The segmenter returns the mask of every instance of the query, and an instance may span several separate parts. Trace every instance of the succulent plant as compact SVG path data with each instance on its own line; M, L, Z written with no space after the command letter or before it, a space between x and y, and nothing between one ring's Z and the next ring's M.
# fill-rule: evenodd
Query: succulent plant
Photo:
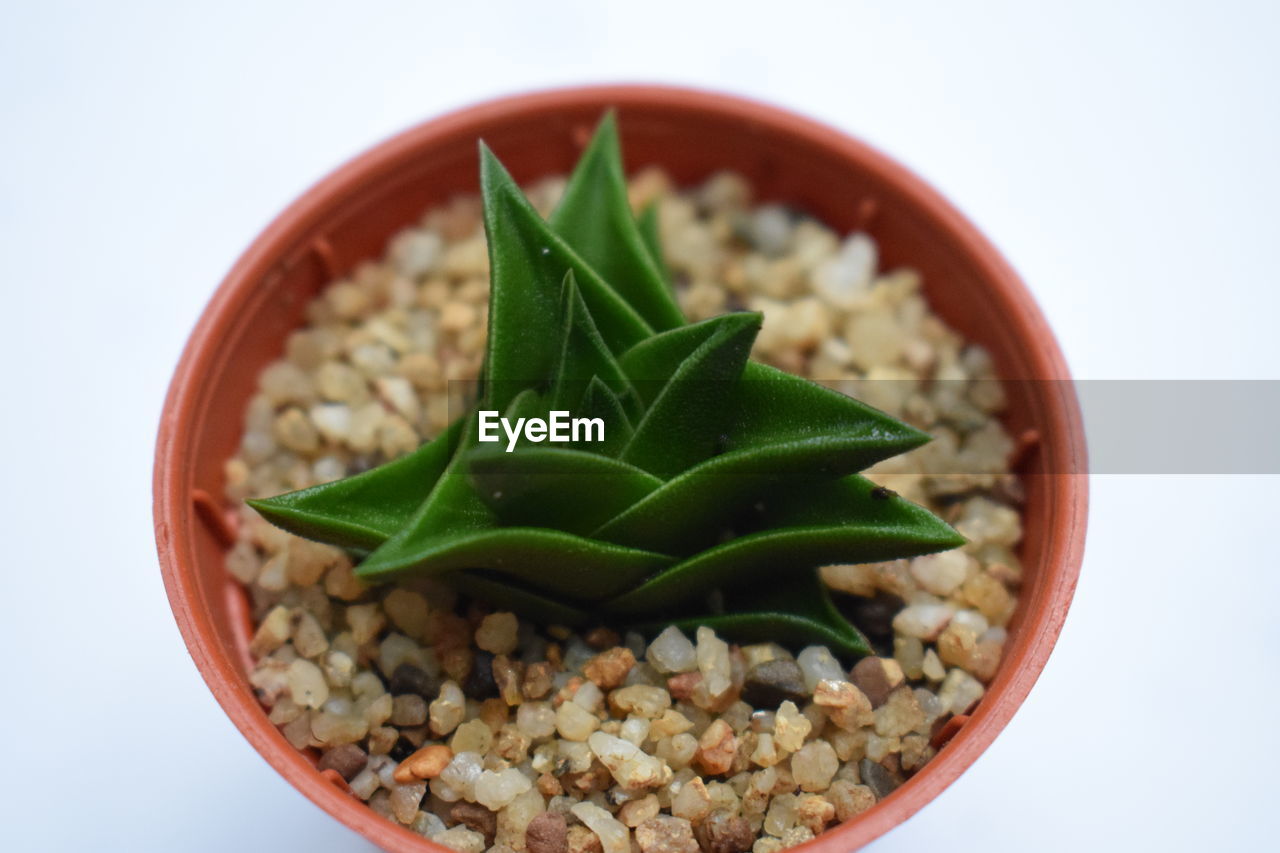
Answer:
M930 436L836 391L748 359L762 315L743 311L689 325L679 310L662 261L653 208L635 218L628 202L615 122L607 114L569 180L563 199L548 220L541 218L491 151L480 144L481 182L492 279L487 354L475 402L446 432L404 457L352 477L249 504L271 522L295 534L348 548L362 555L356 574L372 583L408 575L441 576L465 593L548 623L575 625L603 622L645 628L706 625L733 639L820 642L853 656L871 651L866 638L838 610L818 575L819 565L910 557L958 546L964 539L930 513L857 475L858 470L927 442ZM604 422L603 440L544 442L524 437L509 447L479 441L479 411L500 412L509 422L563 412Z

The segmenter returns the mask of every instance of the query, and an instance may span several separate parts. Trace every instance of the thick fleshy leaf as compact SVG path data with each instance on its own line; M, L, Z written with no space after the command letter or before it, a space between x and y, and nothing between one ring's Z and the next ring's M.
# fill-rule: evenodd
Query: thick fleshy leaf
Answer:
M661 477L670 477L712 456L721 448L731 400L750 353L751 347L761 326L761 314L744 312L717 318L715 329L709 337L679 364L651 403L619 458Z
M883 452L875 461L903 453L928 443L931 436L845 394L758 362L752 362L747 365L733 399L732 426L726 437L726 450L730 451L772 444L780 441L855 435L879 442Z
M356 574L365 581L381 582L405 575L438 576L469 569L486 569L517 579L532 588L569 601L592 602L617 594L670 563L670 558L651 552L618 546L546 528L490 526L480 529L421 534L400 539L394 537L357 567Z
M630 209L614 114L608 113L601 121L569 180L563 198L549 219L550 226L655 329L666 329L684 325L684 318Z
M854 432L884 442L885 458L922 446L932 437L853 398L813 382L757 362L748 362L731 398L732 414L725 437L725 450L734 450L813 436L837 436ZM661 380L672 375L726 318L736 315L726 315L651 336L624 353L619 360L646 405L650 405L663 387Z
M588 386L594 381L602 382L609 388L630 416L639 416L641 412L638 396L614 355L609 349L594 322L577 286L573 271L568 271L562 285L560 314L562 319L562 333L550 393L550 409L566 410L581 400Z
M603 422L605 429L604 441L581 441L573 445L577 449L612 457L619 455L634 434L634 428L622 402L598 377L592 380L576 410L577 415L591 420L598 418Z
M670 287L671 277L670 272L666 266L661 245L659 215L659 210L657 202L650 202L642 211L637 219L637 223L646 246L665 283Z
M624 462L594 453L559 447L527 447L511 454L493 447L472 451L469 463L472 480L480 496L504 524L550 527L572 533L584 535L663 484L659 478Z
M373 551L356 568L357 575L366 581L379 582L410 573L433 576L466 569L489 569L521 579L532 588L587 602L620 592L657 569L670 563L670 558L651 552L588 539L548 528L501 527L497 517L472 486L468 468L472 451L479 445L474 413L462 428L462 434L452 458L425 499L405 525ZM514 398L505 415L516 418L543 406L539 395L530 388Z
M446 581L461 593L480 600L492 607L520 613L526 618L535 620L545 625L559 625L569 627L579 627L598 622L598 616L594 616L589 610L574 607L562 601L528 589L512 579L496 573L475 570L458 572L448 575Z
M421 503L425 494L443 473L458 443L465 420L460 418L443 433L404 457L351 477L270 498L246 501L272 524L302 537L353 549L366 550L375 548L401 528Z
M652 404L681 365L714 335L723 329L727 319L740 315L727 315L702 321L652 335L622 353L619 361L625 373L632 381L646 407Z
M555 330L561 327L559 314L561 287L566 272L572 271L583 298L606 342L618 353L652 333L650 325L542 220L511 177L488 148L480 144L481 180L490 262L491 292L485 386L490 408L500 410L522 389L549 382L557 358Z
M675 619L673 623L653 623L638 627L651 633L659 632L667 624L674 624L691 634L701 626L709 627L723 638L740 642L782 642L796 647L812 644L824 644L837 653L857 657L871 654L873 650L867 638L841 614L832 602L829 592L814 570L798 572L779 579L777 584L761 584L756 590L735 596L727 601L724 612Z
M857 475L839 480L809 484L765 500L757 522L760 529L701 552L660 572L632 591L604 605L611 611L626 614L644 613L697 599L716 588L740 588L770 575L783 576L788 573L837 562L870 562L916 556L957 547L966 540L930 512L897 496L880 497L876 485Z
M861 470L898 452L886 450L884 440L869 435L819 436L730 452L718 455L677 475L591 532L594 537L619 544L638 545L673 554L686 554L717 539L726 526L746 507L790 484L823 482Z
M791 480L819 477L830 479L844 476L925 444L931 437L848 396L759 363L750 362L724 405L729 414L719 441L721 453L670 478L663 486L596 530L594 535L609 541L683 554L716 538L730 518L759 495ZM640 377L659 376L687 360L711 332L719 318L654 336L622 356L623 367ZM634 384L642 398L650 397L654 384L640 379Z

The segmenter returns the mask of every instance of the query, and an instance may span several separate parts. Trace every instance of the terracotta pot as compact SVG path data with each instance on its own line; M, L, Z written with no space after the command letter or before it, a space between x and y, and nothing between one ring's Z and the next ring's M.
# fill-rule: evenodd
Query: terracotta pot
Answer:
M624 86L544 92L485 103L417 126L377 146L324 179L277 218L240 258L214 295L187 344L170 388L160 428L154 477L154 515L159 557L172 608L195 663L231 719L266 760L315 803L384 849L442 849L374 814L290 745L269 721L247 681L249 621L245 594L224 569L223 554L234 534L232 516L223 502L223 463L237 448L244 412L261 368L281 354L286 335L300 323L304 306L321 287L363 259L379 257L392 234L453 194L477 190L476 139L484 137L520 181L569 170L603 109L617 106L628 167L660 164L680 183L698 182L717 169L736 169L754 184L759 197L793 203L842 233L863 226L876 237L886 265L907 264L921 270L932 307L964 335L990 349L1002 378L1068 379L1067 368L1054 338L1024 285L991 245L947 202L902 167L840 132L775 108L727 96L680 89ZM1085 472L1082 424L1069 382L1026 382L1011 385L1007 425L1014 436L1038 434L1040 440L1021 461L1027 493L1023 558L1027 575L1001 668L973 715L925 768L873 809L804 846L809 850L844 851L863 845L905 820L959 776L989 744L1023 701L1044 665L1065 617L1079 571L1086 522L1087 486Z

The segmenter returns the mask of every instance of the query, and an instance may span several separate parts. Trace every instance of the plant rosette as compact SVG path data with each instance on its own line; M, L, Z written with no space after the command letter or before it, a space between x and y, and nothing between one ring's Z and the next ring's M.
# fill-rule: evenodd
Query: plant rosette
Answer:
M855 233L841 245L816 221L744 200L749 184L721 174L693 195L662 191L654 170L627 183L611 114L587 141L588 105L621 107L623 132L645 128L646 89L583 91L570 131L586 144L568 182L547 184L530 199L487 147L480 150L481 210L456 201L449 210L398 236L384 264L341 274L405 221L380 210L356 226L358 251L340 237L360 219L350 192L399 197L398 210L461 187L416 175L403 139L285 219L231 279L268 283L259 294L302 294L339 279L306 306L310 325L290 337L287 358L262 374L239 452L223 470L184 471L191 500L179 522L185 561L175 568L170 444L201 430L165 421L157 466L157 531L171 596L196 660L240 727L305 793L385 847L429 843L467 850L761 851L808 844L858 845L904 818L968 765L1024 696L1057 632L1078 567L1084 497L1082 471L1078 413L1059 383L1013 383L1002 425L1000 394L978 389L1014 356L1033 378L1066 378L1059 357L1018 281L948 207L890 165L821 127L781 128L769 109L683 92L681 120L770 130L786 144L824 148L836 167L858 155L861 187ZM912 273L876 275L879 253L975 288L1013 332L988 342L994 359L933 318ZM435 144L485 136L508 158L510 117L480 109L437 125ZM942 380L976 380L963 393L867 391L884 412L846 395L873 379ZM218 398L244 400L255 374L205 358ZM689 258L689 236L701 228L721 241L720 287ZM208 560L234 542L225 565L251 595L210 604L221 581ZM243 342L248 324L215 299L212 335ZM988 317L928 291L970 334ZM188 353L171 392L188 422L191 416ZM266 324L280 341L302 307L287 300ZM259 512L217 509L218 483ZM480 380L459 395L441 377L466 378L468 362ZM749 155L744 171L753 179L774 174ZM256 366L272 358L270 339L252 347ZM920 245L921 220L948 238ZM199 561L206 589L192 596L191 565ZM743 164L702 160L695 176ZM1017 437L1021 479L1008 472ZM245 312L262 327L263 299Z

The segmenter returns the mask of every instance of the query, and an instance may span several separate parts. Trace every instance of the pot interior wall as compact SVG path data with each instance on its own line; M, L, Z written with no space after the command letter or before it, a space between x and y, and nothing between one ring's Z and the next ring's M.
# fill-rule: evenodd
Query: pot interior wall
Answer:
M285 336L300 324L305 304L327 283L364 260L380 257L390 236L457 192L477 191L476 124L473 117L465 125L432 135L425 147L412 132L390 143L394 155L376 159L374 173L356 181L342 171L313 193L322 202L299 217L277 225L243 262L254 275L255 288L219 294L210 310L218 314L224 345L191 371L200 383L200 408L181 454L188 462L189 487L220 499L223 492L223 463L236 449L246 406L261 368L281 354ZM641 102L620 104L619 119L629 168L660 164L682 184L697 183L718 169L733 169L750 179L761 198L786 202L809 212L842 233L861 226L876 236L885 265L909 265L921 270L933 308L966 337L989 348L1003 378L1049 378L1057 366L1043 361L1027 334L1028 321L1010 322L1022 310L1013 294L991 286L991 272L938 221L876 171L852 168L846 156L743 117ZM534 99L527 109L506 110L480 125L480 133L521 182L569 170L606 102L544 112ZM194 523L199 514L190 507L200 599L226 646L239 649L243 669L249 628L242 592L224 571L224 545L213 525ZM1049 477L1028 476L1023 558L1027 570L1021 612L1031 599L1045 594L1041 569L1049 555L1055 492ZM1051 423L1053 383L1011 384L1007 425L1014 435ZM1047 458L1062 451L1050 444L1025 460L1024 473L1065 470L1065 461ZM1019 642L1021 619L1014 620L1010 650L1027 645ZM1008 677L1011 654L998 681ZM240 687L250 689L241 672Z

